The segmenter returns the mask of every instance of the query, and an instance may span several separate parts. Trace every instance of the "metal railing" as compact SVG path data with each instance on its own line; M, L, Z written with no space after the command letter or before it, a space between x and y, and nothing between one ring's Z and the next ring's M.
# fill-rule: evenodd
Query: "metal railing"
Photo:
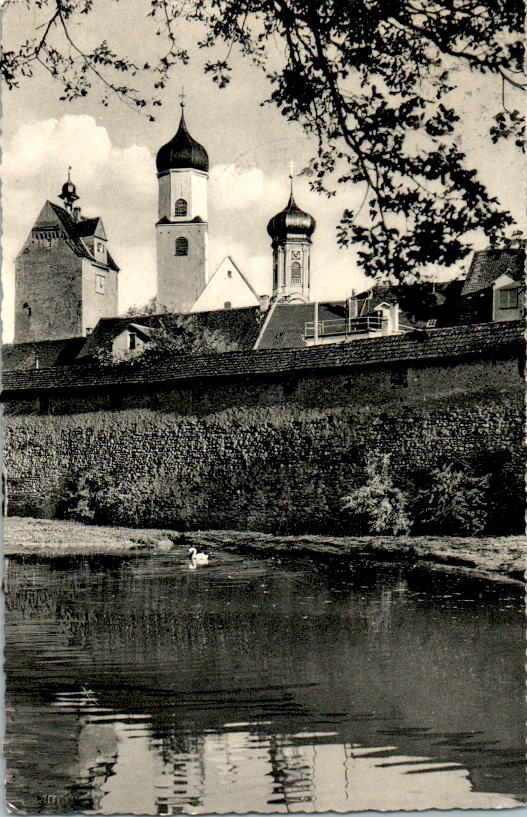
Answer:
M380 316L367 316L347 319L341 319L323 320L318 322L318 337L337 335L359 334L370 332L379 332L388 328L388 320ZM315 322L306 322L304 333L305 337L314 337L315 333Z

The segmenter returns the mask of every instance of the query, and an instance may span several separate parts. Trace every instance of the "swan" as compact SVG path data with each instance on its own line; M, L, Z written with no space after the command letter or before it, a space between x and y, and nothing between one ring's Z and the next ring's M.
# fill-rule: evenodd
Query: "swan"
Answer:
M198 553L195 547L191 547L188 552L190 557L191 562L195 565L202 564L200 565L208 564L209 558L207 554L202 553Z

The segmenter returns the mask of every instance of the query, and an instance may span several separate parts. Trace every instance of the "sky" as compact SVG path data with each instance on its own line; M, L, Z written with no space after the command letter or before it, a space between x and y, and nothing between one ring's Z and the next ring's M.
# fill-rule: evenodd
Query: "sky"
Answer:
M185 116L190 132L208 151L210 163L209 190L209 263L211 272L229 253L260 294L271 294L272 254L266 228L268 220L286 205L289 193L289 162L300 172L316 149L296 122L287 122L274 107L262 104L271 88L260 70L233 54L233 77L230 86L220 90L203 71L203 64L210 56L194 46L201 32L194 26L184 29L184 41L191 53L190 65L175 68L154 123L115 99L103 108L96 95L71 103L59 102L60 89L43 70L21 83L19 90L3 92L2 231L3 337L8 342L13 333L14 260L46 199L56 202L70 164L84 216L102 216L112 254L120 267L119 311L143 305L155 294L155 225L157 213L156 151L176 132L179 121L179 95L183 87L186 95ZM523 167L512 145L493 146L485 133L501 102L501 84L496 80L459 71L455 101L463 119L455 140L479 170L481 179L518 220L523 219ZM311 192L306 176L295 179L296 203L315 217L317 224L312 247L312 300L339 299L368 286L353 249L340 249L336 242L336 229L342 210L360 203L364 192L360 186L347 186L331 199ZM82 45L107 37L111 44L141 61L154 59L158 42L152 22L145 17L149 5L141 0L127 0L117 6L112 0L99 0L94 12L71 30ZM19 4L4 12L4 47L28 38L40 20L36 12ZM440 278L453 277L466 271L470 258L453 268L430 270ZM476 249L486 245L482 238L475 236ZM518 99L509 99L509 104L520 107ZM217 48L217 55L225 56L226 49ZM281 59L278 44L275 59Z

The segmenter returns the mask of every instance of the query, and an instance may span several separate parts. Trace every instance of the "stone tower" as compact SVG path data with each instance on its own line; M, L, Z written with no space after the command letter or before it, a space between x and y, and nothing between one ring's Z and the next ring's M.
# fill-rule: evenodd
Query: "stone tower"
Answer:
M174 137L158 151L156 162L158 182L158 221L156 225L157 265L157 309L164 308L171 312L189 312L208 281L208 236L207 191L209 162L206 150L192 138L187 129L184 117L184 103L181 103L181 117L178 130Z
M79 207L74 206L78 198L75 186L69 176L60 195L65 207L46 201L15 261L15 343L58 339L89 334L101 318L115 316L118 312L118 268L110 254L104 226L100 218L83 218Z
M290 199L285 209L273 217L268 223L267 230L272 240L273 258L273 297L279 300L286 300L292 302L309 302L310 292L310 256L311 238L316 226L314 218L297 207L293 194L293 179L290 175L291 185Z

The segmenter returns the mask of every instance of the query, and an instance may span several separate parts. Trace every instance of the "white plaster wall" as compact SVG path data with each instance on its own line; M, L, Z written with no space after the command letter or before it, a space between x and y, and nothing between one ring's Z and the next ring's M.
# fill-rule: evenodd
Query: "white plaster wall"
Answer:
M207 191L208 175L204 172L188 169L174 169L158 178L159 189L158 198L158 219L166 218L175 222L193 220L197 215L204 221L208 221ZM187 215L178 219L175 215L175 203L180 198L186 199L188 207Z
M156 226L157 258L157 298L158 306L176 312L190 312L198 297L205 287L207 278L206 274L208 262L208 237L207 224L181 222L169 224L161 224ZM189 254L185 256L175 256L175 242L179 236L186 237L189 243Z
M259 299L251 290L238 271L236 266L226 258L220 265L195 303L192 308L191 312L199 312L217 310L224 310L226 301L230 303L232 308L239 308L259 306Z

